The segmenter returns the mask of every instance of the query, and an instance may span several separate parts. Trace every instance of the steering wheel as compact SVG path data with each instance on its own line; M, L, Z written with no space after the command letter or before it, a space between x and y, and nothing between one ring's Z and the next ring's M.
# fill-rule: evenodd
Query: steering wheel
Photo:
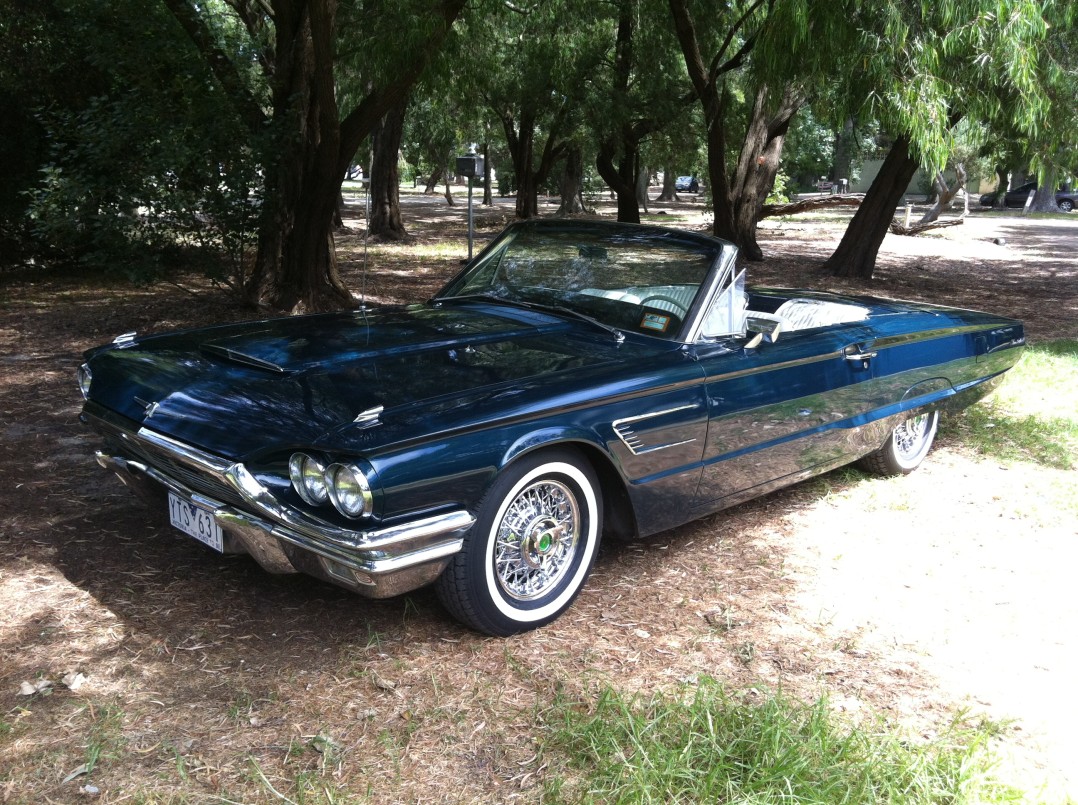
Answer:
M643 299L640 304L646 307L652 300L665 302L674 306L680 311L679 316L683 319L687 316L688 308L679 301L669 296L658 294L654 294Z

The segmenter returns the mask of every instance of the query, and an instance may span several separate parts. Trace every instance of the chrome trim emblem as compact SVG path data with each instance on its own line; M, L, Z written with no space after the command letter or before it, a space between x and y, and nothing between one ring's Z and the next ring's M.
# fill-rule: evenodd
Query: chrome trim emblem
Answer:
M380 405L363 411L357 415L353 422L358 425L365 427L370 427L380 424L380 417L385 407Z
M612 422L613 430L634 456L640 455L695 442L696 438L669 443L648 446L644 444L631 426L638 422L681 411L696 408L696 405L686 405L678 407L616 420Z
M148 402L138 397L134 397L134 401L143 407L144 411L144 418L149 419L156 413L160 406L160 403L155 401Z

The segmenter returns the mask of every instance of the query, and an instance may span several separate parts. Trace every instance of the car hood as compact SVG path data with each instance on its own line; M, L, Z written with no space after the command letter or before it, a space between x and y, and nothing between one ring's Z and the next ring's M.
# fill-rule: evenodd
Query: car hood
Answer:
M279 319L147 337L90 353L88 362L93 375L90 400L156 431L217 454L240 459L266 451L306 446L363 449L486 420L509 408L519 412L569 388L591 387L614 366L671 347L617 341L613 335L540 313L490 305L445 308L430 305Z

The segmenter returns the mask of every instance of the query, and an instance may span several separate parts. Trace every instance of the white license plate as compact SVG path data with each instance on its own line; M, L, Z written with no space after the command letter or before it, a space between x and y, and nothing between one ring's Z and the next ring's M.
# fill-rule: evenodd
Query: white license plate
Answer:
M169 492L168 498L170 522L174 527L219 552L223 552L223 532L210 511L199 507Z

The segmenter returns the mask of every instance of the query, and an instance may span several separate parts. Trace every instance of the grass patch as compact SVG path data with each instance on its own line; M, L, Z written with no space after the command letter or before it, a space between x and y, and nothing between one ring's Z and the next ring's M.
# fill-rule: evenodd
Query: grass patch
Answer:
M954 436L983 454L1005 460L1025 460L1068 471L1078 467L1078 340L1061 340L1029 347L1019 364L1008 373L1005 383L987 400L966 410L960 416L944 418L941 425L944 435Z
M1014 802L1020 793L993 780L990 774L994 761L986 746L993 734L991 725L971 724L958 718L943 734L929 740L904 736L885 726L857 727L841 722L823 698L807 706L778 695L756 698L752 692L731 695L716 681L708 677L687 700L657 693L648 698L626 696L608 688L586 709L573 702L559 701L548 721L553 729L545 750L563 753L576 774L572 779L557 777L547 787L552 800L562 802L675 803L715 802L740 803L952 803Z

